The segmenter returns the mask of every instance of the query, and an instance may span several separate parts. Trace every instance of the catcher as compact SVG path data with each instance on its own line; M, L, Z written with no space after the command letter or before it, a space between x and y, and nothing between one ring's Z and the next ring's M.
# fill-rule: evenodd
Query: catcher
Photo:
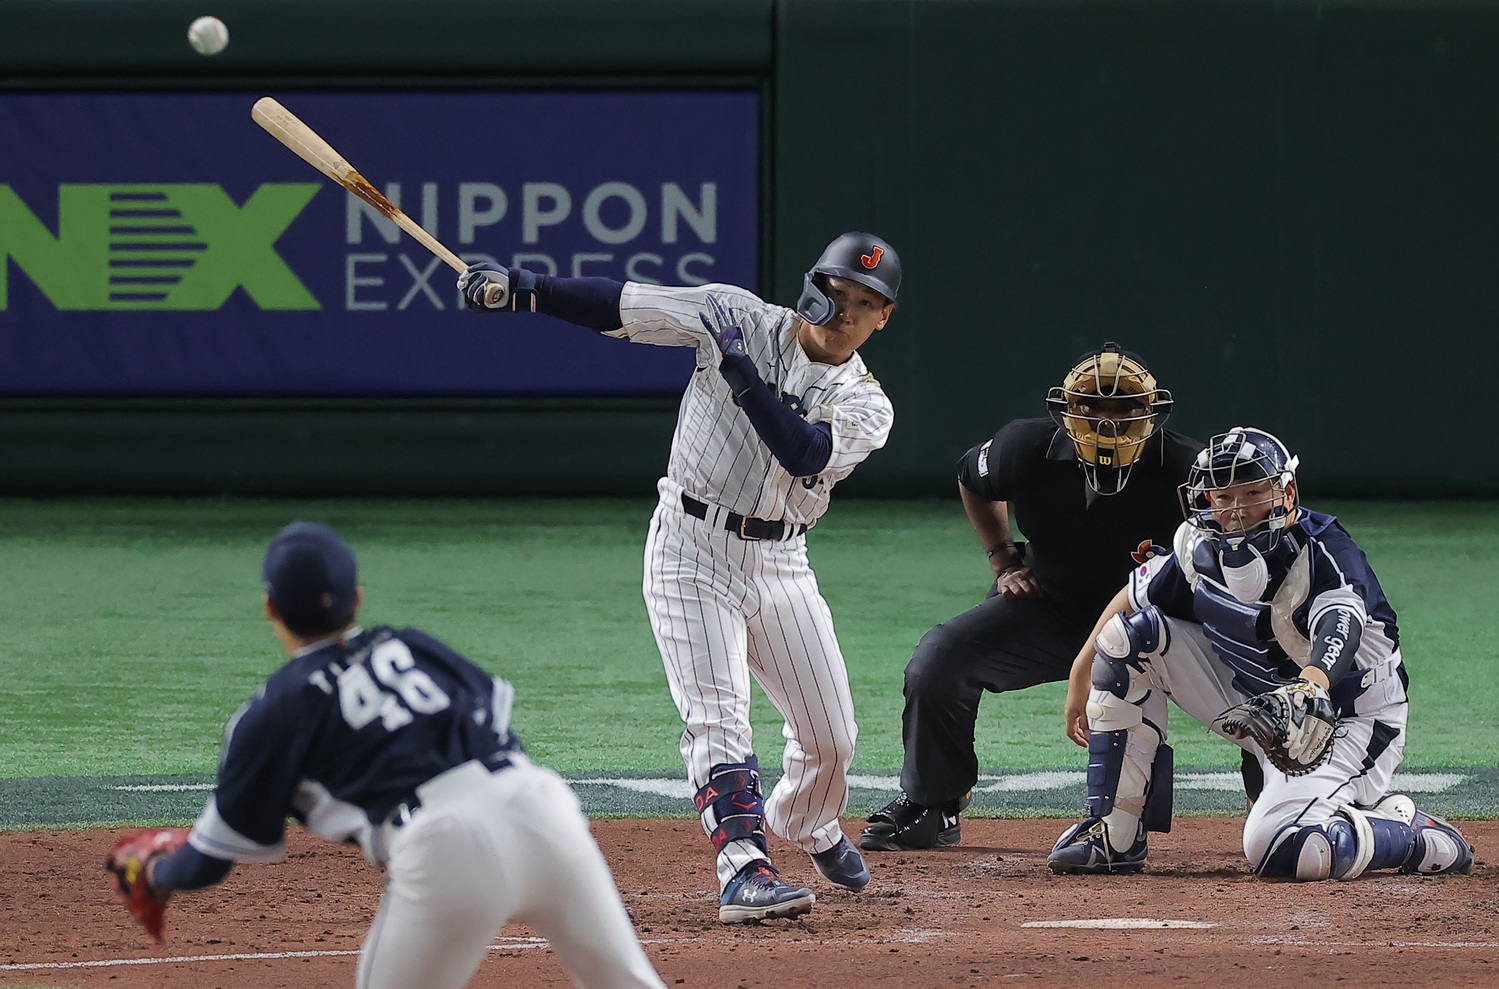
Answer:
M289 659L228 722L214 794L192 829L143 829L124 834L107 861L129 909L154 939L162 940L165 903L173 892L201 888L224 879L235 862L276 862L285 855L284 826L289 815L323 838L359 844L369 860L387 869L386 889L357 964L357 989L458 989L470 980L507 919L522 919L545 936L576 984L587 989L661 989L575 796L559 776L530 762L509 726L513 688L418 629L359 628L353 620L362 596L352 552L328 526L299 522L284 529L270 544L262 569L266 614Z
M1458 829L1388 789L1405 744L1408 704L1396 619L1364 554L1335 518L1299 506L1295 473L1298 462L1277 438L1259 429L1238 427L1217 436L1198 457L1181 492L1186 521L1176 532L1173 549L1138 567L1096 624L1090 645L1073 662L1064 715L1068 737L1089 749L1087 818L1063 832L1047 861L1057 873L1119 873L1140 871L1147 857L1147 832L1170 830L1171 769L1166 738L1168 696L1185 712L1260 758L1266 782L1246 821L1243 844L1253 872L1261 877L1303 880L1352 879L1369 869L1393 869L1416 874L1469 873L1474 853Z

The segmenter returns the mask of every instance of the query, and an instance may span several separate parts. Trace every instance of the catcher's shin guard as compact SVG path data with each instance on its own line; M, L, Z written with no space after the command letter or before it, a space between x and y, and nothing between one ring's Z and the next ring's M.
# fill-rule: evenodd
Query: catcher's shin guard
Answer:
M1130 848L1140 819L1146 816L1147 795L1151 793L1156 767L1162 756L1164 700L1154 696L1145 675L1145 662L1161 654L1169 635L1157 609L1147 608L1128 616L1115 615L1098 637L1092 673L1092 689L1087 709L1090 726L1087 814L1106 822L1110 833L1124 849ZM1153 830L1170 830L1170 750L1164 752L1167 779L1156 792L1147 826ZM1157 722L1146 716L1147 707Z
M1293 879L1297 881L1350 880L1357 878L1376 861L1376 851L1391 854L1387 839L1377 844L1375 831L1368 816L1357 808L1345 807L1331 820L1315 825L1287 825L1273 838L1268 851L1253 872L1263 878Z
M753 754L743 764L717 764L710 769L709 779L694 796L694 803L700 815L704 829L717 853L729 842L742 839L750 840L768 857L768 845L765 830L765 816L757 759Z

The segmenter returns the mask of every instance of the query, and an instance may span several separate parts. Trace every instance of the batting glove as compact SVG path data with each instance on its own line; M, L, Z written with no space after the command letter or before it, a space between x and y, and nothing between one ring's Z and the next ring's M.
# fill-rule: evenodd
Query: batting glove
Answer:
M699 316L704 326L713 337L721 354L726 357L748 357L742 331L735 313L723 304L715 296L709 295L707 301L711 312L700 312Z
M749 390L762 381L753 361L748 355L738 317L715 297L710 295L707 300L711 312L699 312L700 318L704 326L713 337L721 354L719 372L728 384L735 403Z
M478 262L470 265L457 279L457 287L470 311L479 312L536 310L536 274L521 268L506 268L492 262Z

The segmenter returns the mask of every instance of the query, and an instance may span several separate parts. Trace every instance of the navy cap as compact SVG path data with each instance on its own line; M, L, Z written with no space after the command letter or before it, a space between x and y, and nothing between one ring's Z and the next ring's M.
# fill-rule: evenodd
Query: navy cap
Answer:
M262 579L266 592L288 629L299 636L314 636L338 631L351 623L356 610L357 584L356 562L353 553L336 531L325 524L297 521L282 530L270 543L263 562Z

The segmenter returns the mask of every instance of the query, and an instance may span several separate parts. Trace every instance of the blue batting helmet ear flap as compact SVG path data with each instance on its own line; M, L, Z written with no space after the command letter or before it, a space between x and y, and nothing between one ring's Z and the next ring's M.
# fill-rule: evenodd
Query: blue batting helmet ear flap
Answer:
M830 321L836 308L832 300L817 284L814 271L809 271L804 276L802 292L796 306L796 313L812 325L823 325Z
M812 325L823 325L833 318L836 308L831 299L816 280L819 274L852 280L881 294L891 303L896 301L902 274L900 258L888 242L871 234L860 232L850 232L841 235L829 244L813 267L805 274L802 292L796 306L797 314Z

